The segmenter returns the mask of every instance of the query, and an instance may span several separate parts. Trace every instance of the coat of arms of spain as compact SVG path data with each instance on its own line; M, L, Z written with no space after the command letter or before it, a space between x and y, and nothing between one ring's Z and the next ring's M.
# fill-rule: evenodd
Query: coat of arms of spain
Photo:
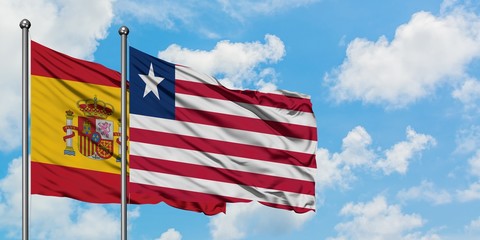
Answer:
M77 107L83 114L83 116L78 116L78 126L73 125L73 121L75 117L73 111L69 110L66 111L66 125L62 128L66 134L63 138L66 144L64 154L67 155L75 156L76 152L73 146L73 141L75 134L74 130L78 132L77 144L78 150L81 154L89 158L99 160L103 160L111 158L114 154L115 144L120 146L121 125L118 121L118 132L114 132L114 122L108 119L114 112L114 106L99 100L96 96L92 99L81 100L77 102ZM120 152L116 156L117 161L119 161ZM117 148L119 152L121 149L119 146Z

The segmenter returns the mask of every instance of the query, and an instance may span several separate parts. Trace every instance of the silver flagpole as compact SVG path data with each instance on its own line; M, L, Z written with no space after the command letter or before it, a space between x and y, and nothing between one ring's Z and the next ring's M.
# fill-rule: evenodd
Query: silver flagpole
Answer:
M29 102L29 39L29 29L32 25L28 19L22 19L19 25L22 30L22 240L29 240L29 208L30 200L29 177L30 173L29 169L28 142L28 124Z
M129 30L126 26L122 26L119 30L119 33L121 37L121 110L121 152L121 240L127 240L127 156L127 115L126 98L127 96L126 91L127 57L127 37Z

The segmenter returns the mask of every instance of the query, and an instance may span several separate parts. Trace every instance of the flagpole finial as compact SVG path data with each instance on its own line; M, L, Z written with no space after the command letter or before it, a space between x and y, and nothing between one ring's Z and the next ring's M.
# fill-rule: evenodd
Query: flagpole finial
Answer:
M27 28L28 30L31 26L31 24L29 20L28 19L25 19L21 20L21 21L19 25L21 29Z
M119 31L118 31L120 35L128 35L129 33L129 29L127 28L129 27L124 26L120 27Z

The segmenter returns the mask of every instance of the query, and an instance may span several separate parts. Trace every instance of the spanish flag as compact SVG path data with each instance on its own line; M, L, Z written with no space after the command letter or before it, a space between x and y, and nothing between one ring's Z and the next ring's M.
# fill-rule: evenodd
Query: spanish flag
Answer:
M120 94L121 74L99 64L74 58L48 48L32 41L31 48L31 194L66 197L93 203L119 203L121 194L120 161L120 135L123 130L120 123L121 105Z

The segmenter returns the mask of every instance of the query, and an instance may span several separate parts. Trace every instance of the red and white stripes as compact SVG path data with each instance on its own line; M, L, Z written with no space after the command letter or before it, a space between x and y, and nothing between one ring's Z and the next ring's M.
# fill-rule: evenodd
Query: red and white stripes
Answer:
M213 78L193 71L189 68L177 65L175 76L175 119L164 119L134 114L130 114L130 184L157 189L175 200L197 202L208 205L203 199L216 198L224 202L257 201L270 206L304 212L315 209L315 190L314 175L316 167L315 156L317 141L316 124L309 97L293 93L263 93L255 91L230 90L222 86ZM186 191L197 198L183 199L185 194L177 194L182 191Z

